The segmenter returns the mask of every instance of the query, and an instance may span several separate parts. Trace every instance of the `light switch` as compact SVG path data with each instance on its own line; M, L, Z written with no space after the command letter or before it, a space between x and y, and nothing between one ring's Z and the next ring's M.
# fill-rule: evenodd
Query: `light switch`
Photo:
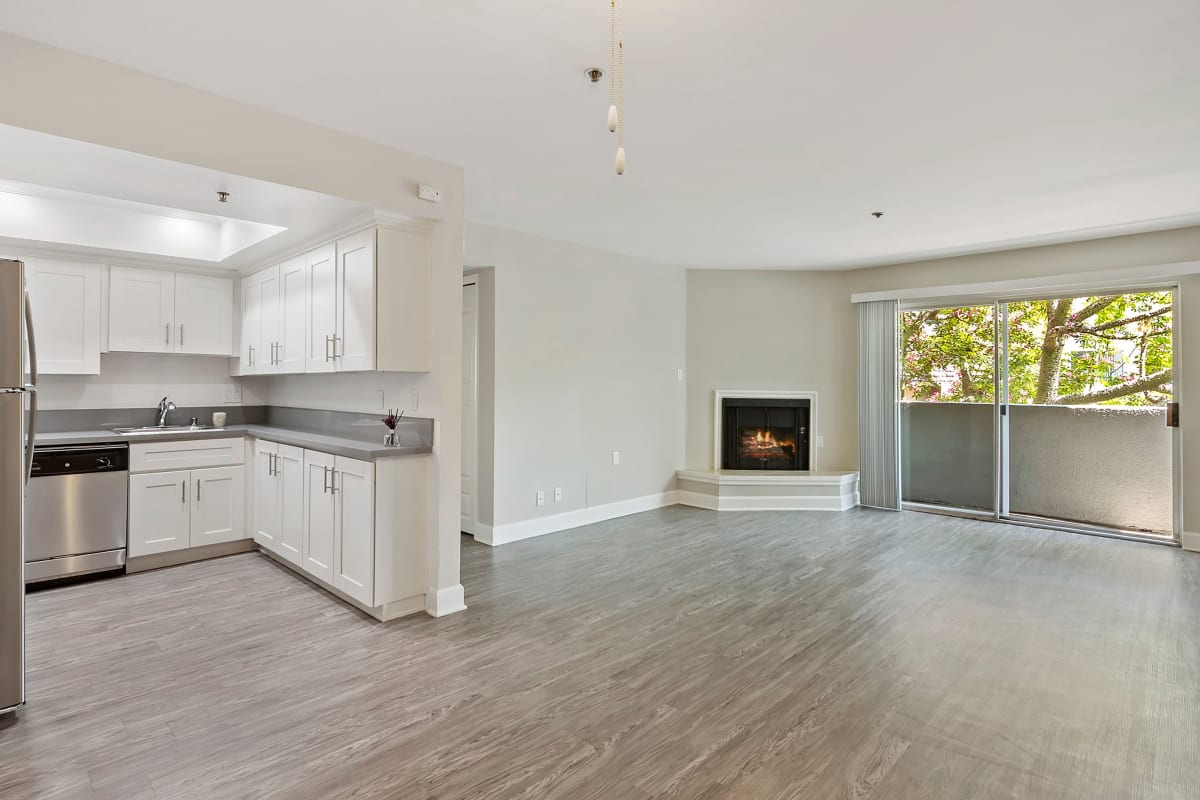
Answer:
M561 487L555 487L554 492L554 502L557 503L562 501L563 497L563 491Z
M620 465L620 455L619 451L612 451L612 461L613 465Z

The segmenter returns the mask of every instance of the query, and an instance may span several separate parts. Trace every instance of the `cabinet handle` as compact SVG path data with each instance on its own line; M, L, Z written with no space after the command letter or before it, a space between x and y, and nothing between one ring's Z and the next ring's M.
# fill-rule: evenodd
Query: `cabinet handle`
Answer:
M254 360L254 353L255 349L253 345L249 345L248 348L248 356L249 366L253 367L255 365Z
M278 458L277 454L271 453L273 454L269 454L270 458L270 465L271 475L278 476L277 460Z
M178 344L181 348L184 344L184 328L182 323L179 326Z
M196 504L199 505L201 501L201 479L197 479Z
M331 478L330 483L330 488L331 494L337 494L339 490L336 485L337 477L340 473L332 469L330 471Z
M170 342L170 324L166 323L164 326L165 344L169 346Z
M333 356L335 360L344 356L338 350L338 346L341 338L334 334L333 339Z
M181 504L186 505L186 488L187 484L186 480L181 481Z
M331 336L327 335L325 339L325 361L328 362L331 360L330 348L331 342Z
M281 352L281 344L278 342L274 343L275 357L275 364L278 365L282 363Z

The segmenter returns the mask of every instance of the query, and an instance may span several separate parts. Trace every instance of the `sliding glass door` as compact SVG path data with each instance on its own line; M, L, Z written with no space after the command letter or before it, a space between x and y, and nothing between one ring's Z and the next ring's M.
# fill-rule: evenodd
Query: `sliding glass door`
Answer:
M993 304L901 312L901 483L904 502L972 511L996 511L997 439L995 421L995 403L997 387L997 305Z
M1008 470L1007 514L1168 537L1174 535L1173 440L1166 413L1173 396L1173 296L1171 290L1008 302L1003 309L1006 354L1006 405L1003 410Z
M1175 387L1174 341L1175 307L1171 289L1084 296L1019 299L979 305L901 311L901 463L903 499L909 504L1088 531L1170 539L1177 535L1175 434L1169 415Z

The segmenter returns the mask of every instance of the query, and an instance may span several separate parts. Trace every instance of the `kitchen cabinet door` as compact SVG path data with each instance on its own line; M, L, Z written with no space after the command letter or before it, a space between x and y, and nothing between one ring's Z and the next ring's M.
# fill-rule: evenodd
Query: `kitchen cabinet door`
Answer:
M282 263L279 268L279 342L276 351L277 371L284 373L301 373L305 372L308 287L308 272L304 255Z
M233 466L208 469L194 470L189 473L191 493L190 546L195 547L245 539L245 489L244 466Z
M281 372L279 360L280 327L280 272L277 266L259 273L259 293L261 312L261 330L259 338L261 345L261 356L257 360L256 374L269 374Z
M303 566L304 500L304 449L285 445L278 445L278 456L276 462L277 482L280 488L281 511L276 553L298 566Z
M240 363L239 375L256 375L258 358L261 348L261 321L262 317L260 284L256 276L250 276L242 280L242 308L243 312L239 355Z
M335 461L336 476L334 488L337 499L337 516L333 586L367 606L373 605L374 563L374 464L338 456Z
M129 493L128 556L135 557L183 549L190 546L189 471L135 474L129 477Z
M255 439L254 447L253 480L253 528L252 539L261 546L276 553L280 553L281 502L281 482L275 475L274 465L278 452L278 444Z
M101 304L101 269L99 265L37 259L25 263L36 338L39 371L43 374L100 374Z
M305 449L303 462L304 474L304 507L302 553L302 568L316 578L330 585L334 583L334 555L335 547L336 495L332 492L331 479L335 464L335 456Z
M120 267L111 267L109 286L109 351L120 351L164 353L173 351L175 339L174 332L175 273Z
M233 281L229 278L179 273L175 276L174 299L174 352L179 353L229 356L233 354L232 335Z
M340 239L336 244L337 266L337 333L335 341L336 368L340 371L367 371L376 369L376 310L375 271L376 231L372 229Z
M309 252L305 257L308 274L307 326L305 356L305 371L310 373L333 372L337 364L333 357L333 338L337 332L337 264L334 245L330 244Z

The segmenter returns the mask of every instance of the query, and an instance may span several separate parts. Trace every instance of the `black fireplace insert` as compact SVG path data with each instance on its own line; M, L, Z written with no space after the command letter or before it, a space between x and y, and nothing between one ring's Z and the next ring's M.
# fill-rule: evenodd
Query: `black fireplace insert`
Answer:
M810 399L722 398L722 443L721 468L732 470L782 470L803 471L809 469Z

